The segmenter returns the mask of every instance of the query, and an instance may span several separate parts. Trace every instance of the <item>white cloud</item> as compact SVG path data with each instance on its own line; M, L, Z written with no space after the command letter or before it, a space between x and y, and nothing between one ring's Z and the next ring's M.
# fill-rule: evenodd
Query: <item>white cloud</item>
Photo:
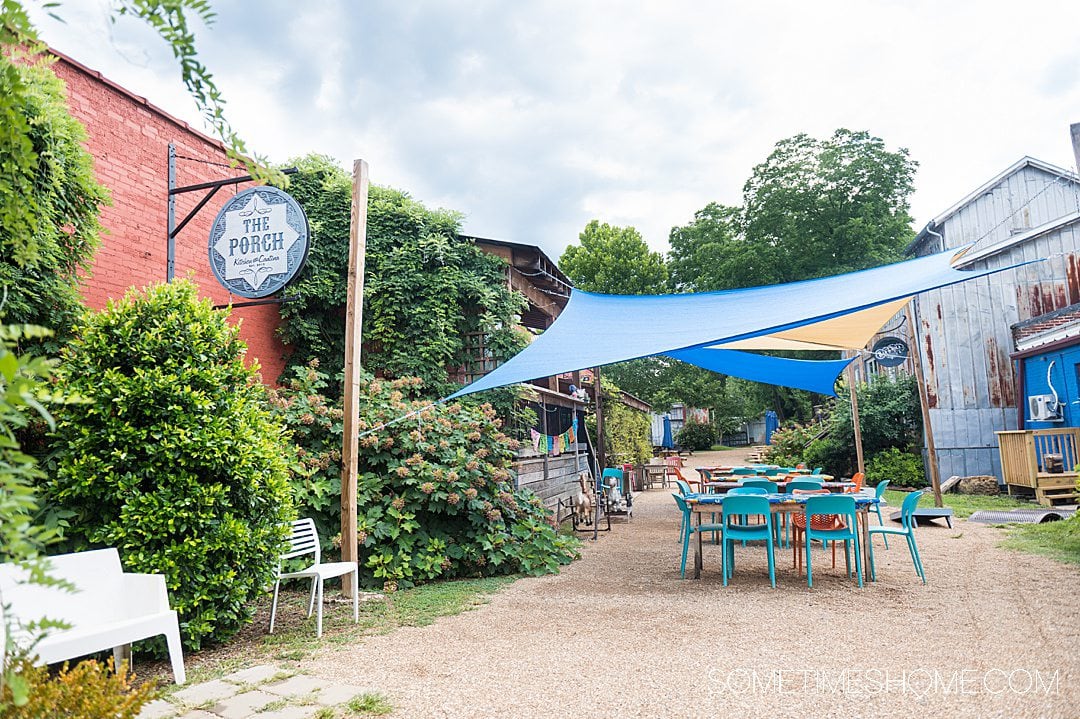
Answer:
M654 248L665 249L669 227L686 222L709 201L736 204L753 165L764 160L776 141L802 131L824 137L838 127L869 130L920 161L912 210L919 225L1025 153L1069 167L1068 123L1080 121L1080 5L1070 0L1035 0L1029 4L907 1L787 3L503 3L487 0L464 3L261 3L256 13L249 2L221 0L216 25L198 36L203 59L219 80L233 124L256 150L279 160L312 151L334 155L347 167L357 155L369 160L374 181L401 187L424 201L463 211L468 232L541 245L556 258L590 218L636 226ZM39 18L46 41L198 126L166 48L135 21L125 20L110 31L99 4L61 5L66 27Z

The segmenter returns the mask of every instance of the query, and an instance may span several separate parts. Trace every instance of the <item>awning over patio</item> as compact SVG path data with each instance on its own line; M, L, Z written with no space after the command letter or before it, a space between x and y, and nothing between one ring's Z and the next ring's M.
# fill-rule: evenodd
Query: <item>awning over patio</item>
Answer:
M886 321L914 294L1003 271L1009 267L964 271L954 269L953 262L962 252L951 251L868 270L807 281L718 292L662 295L604 295L574 290L565 310L551 326L520 353L485 376L455 393L455 397L564 372L595 367L647 356L666 355L678 359L691 358L692 363L735 376L788 386L812 376L809 383L820 388L827 372L834 378L848 361L828 361L809 373L804 362L729 351L733 349L814 349L861 348Z
M693 348L667 352L662 355L718 373L754 381L797 388L828 395L836 396L834 386L838 376L854 358L835 360L810 360L788 359L724 349Z

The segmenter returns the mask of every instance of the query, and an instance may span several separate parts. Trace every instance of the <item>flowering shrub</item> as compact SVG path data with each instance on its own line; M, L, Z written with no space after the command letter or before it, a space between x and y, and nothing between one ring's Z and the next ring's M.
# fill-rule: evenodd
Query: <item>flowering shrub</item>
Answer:
M771 444L765 452L763 459L769 463L792 468L801 462L807 461L806 456L807 447L821 428L821 426L793 424L785 428L774 431L771 436Z
M416 398L423 382L418 378L368 379L361 384L359 434L358 524L362 582L392 588L434 579L512 573L538 574L551 572L577 556L573 540L558 535L549 522L550 513L533 493L515 489L511 464L518 443L503 433L492 406L457 403L428 407L428 401ZM272 393L271 402L293 430L298 459L294 467L294 498L302 516L313 516L324 539L339 534L342 412L319 394L327 379L315 362L297 369L286 386ZM415 410L417 416L383 427L387 423Z
M111 658L106 664L93 660L85 660L71 667L65 664L53 677L45 666L35 666L23 658L13 663L13 670L20 677L23 690L30 697L29 701L20 701L10 686L5 686L0 692L0 715L8 719L53 719L61 717L108 717L112 719L134 719L139 716L142 708L156 697L158 691L151 682L139 684L125 663L114 673Z

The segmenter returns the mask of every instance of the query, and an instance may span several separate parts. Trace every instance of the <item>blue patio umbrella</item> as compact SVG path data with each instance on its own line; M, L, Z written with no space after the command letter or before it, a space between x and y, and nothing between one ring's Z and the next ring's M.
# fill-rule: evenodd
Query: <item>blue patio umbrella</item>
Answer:
M672 449L674 448L674 444L671 426L671 421L669 417L665 416L663 419L663 437L661 445L663 448Z

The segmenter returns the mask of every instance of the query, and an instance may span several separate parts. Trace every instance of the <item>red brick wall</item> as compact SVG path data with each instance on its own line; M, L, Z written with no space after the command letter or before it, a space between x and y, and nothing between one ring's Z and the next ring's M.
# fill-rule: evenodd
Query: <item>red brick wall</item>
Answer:
M101 211L101 222L106 230L81 292L90 308L103 308L109 298L121 297L129 288L165 281L167 268L168 144L173 142L178 156L228 164L222 145L67 57L59 56L53 70L67 85L71 114L85 125L89 139L86 146L94 158L97 178L111 192L112 204ZM217 304L247 301L228 292L215 280L206 257L209 228L219 208L233 193L252 185L222 188L176 239L176 277L189 277L196 282L202 295ZM249 347L248 358L258 360L265 381L275 382L282 370L289 351L273 333L281 320L276 304L236 309L230 317L241 325L241 336ZM245 171L184 159L176 160L178 187L241 175ZM179 223L203 196L202 191L177 196L175 221Z

